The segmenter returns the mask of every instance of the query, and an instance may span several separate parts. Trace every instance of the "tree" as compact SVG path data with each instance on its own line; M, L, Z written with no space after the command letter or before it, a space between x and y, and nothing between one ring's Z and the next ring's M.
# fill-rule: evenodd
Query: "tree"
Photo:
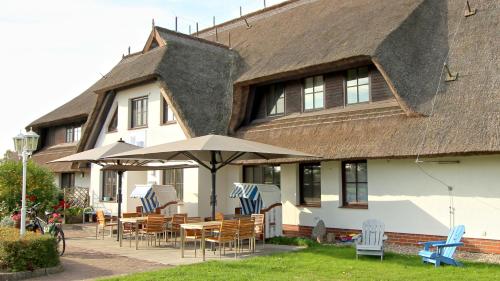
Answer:
M54 175L47 169L38 165L32 161L29 161L27 168L27 205L30 206L40 202L40 210L47 210L56 204L56 202L58 191L54 181ZM0 202L2 202L4 206L3 210L4 214L0 214L1 217L9 214L16 210L19 210L21 205L22 191L22 161L6 160L0 164Z

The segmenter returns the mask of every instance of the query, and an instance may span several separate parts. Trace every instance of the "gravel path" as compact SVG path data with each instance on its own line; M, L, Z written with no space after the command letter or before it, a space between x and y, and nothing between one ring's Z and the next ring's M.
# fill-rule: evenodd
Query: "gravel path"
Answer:
M480 262L500 264L500 255L495 254L475 253L458 251L455 253L455 257L460 260L464 260L476 262ZM392 252L403 254L415 255L423 248L412 246L405 246L389 244L390 245L386 245L386 250Z

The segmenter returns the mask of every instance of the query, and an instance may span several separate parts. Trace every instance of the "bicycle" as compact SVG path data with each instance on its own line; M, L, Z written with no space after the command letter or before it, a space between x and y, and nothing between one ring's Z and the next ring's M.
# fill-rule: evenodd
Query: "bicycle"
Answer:
M57 245L57 250L60 256L64 255L65 249L65 238L64 233L61 226L61 223L55 223L57 222L52 223L48 222L48 217L53 215L55 213L47 211L45 212L46 220L44 220L37 215L37 209L40 203L37 203L31 207L27 210L27 214L30 218L30 223L26 227L27 230L30 231L43 234L48 233L52 235L56 239Z

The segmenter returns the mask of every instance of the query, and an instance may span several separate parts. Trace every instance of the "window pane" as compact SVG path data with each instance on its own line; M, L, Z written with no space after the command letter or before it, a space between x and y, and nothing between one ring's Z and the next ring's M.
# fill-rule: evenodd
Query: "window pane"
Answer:
M244 182L247 183L252 183L254 181L253 178L253 166L244 166Z
M313 170L312 171L312 178L313 182L320 183L321 181L321 171L320 166L314 166Z
M284 98L280 98L277 102L276 109L276 113L278 114L280 114L284 113L285 109L284 106L285 108Z
M263 183L268 184L272 184L273 182L273 167L271 166L264 166L263 169Z
M346 196L345 196L347 203L357 202L356 201L356 184L354 183L352 184L346 184Z
M314 94L314 107L317 108L323 108L324 106L324 96L323 92L319 92Z
M363 85L358 87L359 91L359 101L357 102L365 102L369 101L369 85Z
M81 134L81 127L77 127L75 128L74 129L74 133L73 140L74 142L78 142L80 140Z
M313 109L314 107L313 94L306 94L304 97L304 109L306 110Z
M358 85L368 84L368 69L367 67L363 67L358 69Z
M356 165L351 163L346 163L345 166L345 178L346 182L356 182Z
M312 93L313 91L314 84L314 80L313 77L309 77L311 78L306 78L305 81L305 93Z
M323 83L323 76L317 76L315 77L314 78L314 92L322 92L324 88Z
M359 183L357 189L358 187L357 193L358 191L358 196L357 201L360 203L367 203L368 201L368 191L367 184L365 183Z
M347 71L347 86L356 86L357 84L357 73L356 69L352 69Z
M347 90L347 102L348 104L357 103L357 87L348 87Z
M358 163L357 166L357 170L358 182L367 182L367 163Z
M280 166L275 166L273 167L274 169L274 181L273 183L279 187L280 187Z

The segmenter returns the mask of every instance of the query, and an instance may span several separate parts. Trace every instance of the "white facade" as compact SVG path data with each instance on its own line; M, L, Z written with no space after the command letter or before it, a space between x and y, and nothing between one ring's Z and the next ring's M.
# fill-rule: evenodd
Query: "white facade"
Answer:
M368 160L368 209L356 209L342 208L341 199L341 161L321 162L321 208L299 207L299 187L298 164L281 165L281 183L283 206L283 224L310 226L314 226L319 219L324 220L327 228L360 229L362 222L373 217L386 223L386 230L390 232L442 235L447 235L450 223L450 197L446 186L425 174L417 165L414 159L404 160ZM497 222L500 215L500 156L495 156L473 156L432 159L432 161L441 160L442 162L425 162L420 165L427 173L453 187L452 193L455 211L454 220L455 224L465 224L467 237L489 239L500 239L500 226ZM460 161L458 163L444 162L444 160Z

